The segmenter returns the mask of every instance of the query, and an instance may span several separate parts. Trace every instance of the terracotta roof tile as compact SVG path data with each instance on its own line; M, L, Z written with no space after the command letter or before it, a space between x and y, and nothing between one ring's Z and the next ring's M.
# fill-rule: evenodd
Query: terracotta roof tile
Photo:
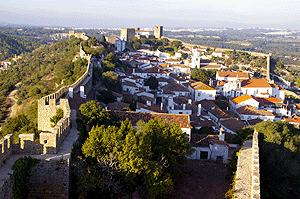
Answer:
M268 83L266 79L249 79L247 80L243 80L241 81L242 87L247 88L245 87L252 88L263 87L268 88L272 88L270 84Z
M158 113L167 113L167 110L166 109L162 109L162 111L159 107L153 106L151 106L144 104L138 102L137 104L137 108L142 108Z
M230 118L230 115L229 115L223 111L219 108L215 108L215 109L208 110L208 112L215 116L215 117L220 118Z
M250 95L243 95L229 99L235 104L238 104L245 101L250 99L254 99L254 97Z
M248 73L244 72L239 72L223 71L218 71L217 74L219 77L229 77L236 78L238 76L240 78L249 78L248 75Z
M257 110L253 107L249 106L241 106L243 107L239 107L236 111L240 114L251 115L256 115L271 116L275 116L274 114L266 110Z
M178 92L189 92L189 90L183 86L177 83L177 82L173 82L169 84L163 87L162 86L163 93Z
M234 119L235 118L228 118L230 119L223 120L222 119L219 123L228 129L234 132L235 132L240 129L245 127L246 126L242 121Z
M196 82L189 85L194 89L199 90L215 90L215 89L207 85L200 81Z

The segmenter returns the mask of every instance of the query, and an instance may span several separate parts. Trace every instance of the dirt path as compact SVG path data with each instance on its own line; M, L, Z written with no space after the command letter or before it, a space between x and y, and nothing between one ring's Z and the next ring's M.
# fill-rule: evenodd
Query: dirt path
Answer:
M166 198L171 199L220 199L225 198L225 193L229 190L230 186L230 181L225 179L227 168L224 164L222 164L210 161L189 160L188 164L180 167L182 173L178 177L175 182L174 190L176 190Z
M9 116L11 119L14 115L15 117L17 113L17 99L15 97L16 93L20 88L20 84L22 83L20 82L15 85L15 89L12 91L11 92L8 97L12 102L12 106L9 109L10 112Z

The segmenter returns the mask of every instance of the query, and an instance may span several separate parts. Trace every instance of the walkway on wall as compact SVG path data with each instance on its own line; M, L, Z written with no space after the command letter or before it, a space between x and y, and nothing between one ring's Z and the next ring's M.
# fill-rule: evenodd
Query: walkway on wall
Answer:
M68 161L70 159L70 155L73 145L73 143L77 140L79 136L78 135L76 119L76 110L71 110L71 117L72 127L69 134L64 140L60 148L59 149L57 154L47 154L43 155L43 154L39 155L26 155L33 158L48 160L58 160L62 158ZM4 182L9 177L9 173L13 173L12 169L11 169L16 160L17 160L21 157L25 156L26 154L19 154L15 155L11 155L9 159L0 167L0 188Z

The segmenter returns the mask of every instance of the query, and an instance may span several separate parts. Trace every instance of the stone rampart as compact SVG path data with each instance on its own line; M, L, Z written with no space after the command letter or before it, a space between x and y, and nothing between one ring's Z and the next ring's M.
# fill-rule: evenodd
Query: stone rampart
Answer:
M12 198L12 190L13 184L12 179L8 176L6 179L6 180L0 182L0 199L8 199Z
M12 153L13 137L13 135L11 134L6 135L4 138L3 137L0 141L0 166L9 158Z
M29 191L28 198L43 198L47 199L47 198L51 199L55 198L64 199L69 199L69 162L61 159L62 160L43 160L34 167L32 168L29 181Z
M235 195L236 199L260 199L260 179L259 156L258 135L259 134L255 131L253 135L253 139L245 141L243 146L239 154L238 159L236 178L236 182L235 189L236 190Z

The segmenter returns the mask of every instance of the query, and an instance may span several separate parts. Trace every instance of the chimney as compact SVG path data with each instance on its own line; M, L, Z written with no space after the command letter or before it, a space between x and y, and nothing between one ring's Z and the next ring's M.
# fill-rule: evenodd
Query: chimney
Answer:
M183 110L187 109L186 108L186 104L183 104Z
M163 107L163 103L161 103L161 107L160 107L162 111Z
M225 133L223 127L220 128L219 137L220 142L221 141L225 141Z
M133 73L135 73L135 69L133 67Z
M201 114L202 105L200 104L198 104L198 111L197 116L200 116Z
M146 101L146 104L149 106L151 106L151 101Z

